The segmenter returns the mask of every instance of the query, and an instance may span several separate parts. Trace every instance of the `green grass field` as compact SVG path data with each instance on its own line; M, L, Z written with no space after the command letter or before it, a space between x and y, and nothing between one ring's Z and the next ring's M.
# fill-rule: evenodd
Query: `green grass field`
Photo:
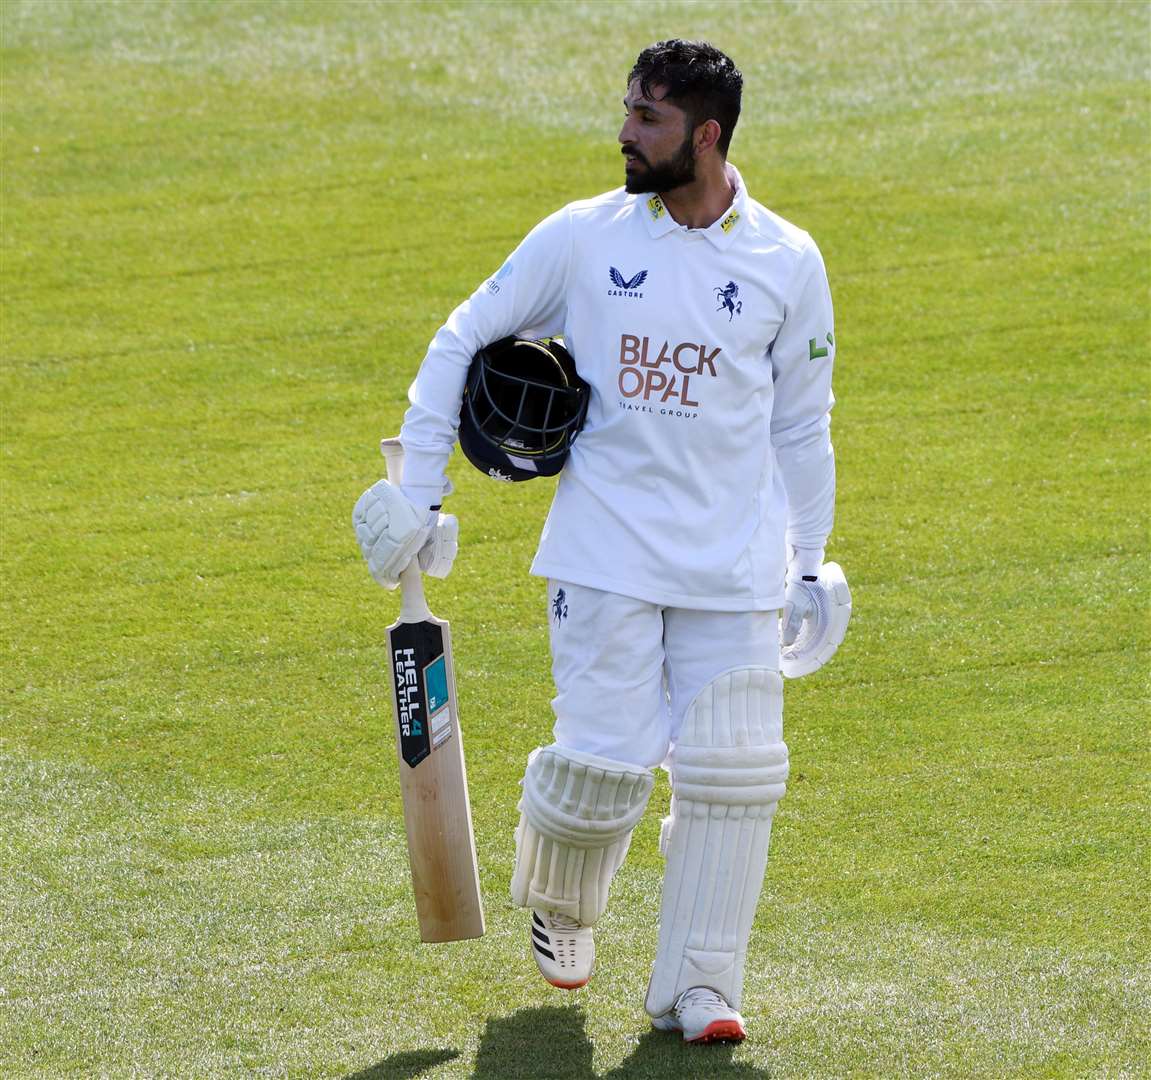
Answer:
M1151 7L1144 3L400 4L2 2L3 706L0 733L0 1075L7 1077L684 1077L1130 1077L1151 1075L1148 663L1148 395L1151 352ZM839 511L829 555L847 567L856 603L850 637L829 669L788 689L787 729L793 767L755 930L746 1001L752 1039L735 1050L690 1049L649 1032L642 1007L658 909L657 823L669 793L663 775L599 933L599 970L589 989L567 996L540 981L507 893L521 764L550 731L545 593L526 572L550 494L548 482L505 488L452 461L463 547L451 578L429 585L433 608L452 620L489 932L477 943L419 946L411 904L382 644L398 600L371 583L349 527L354 498L383 472L376 442L399 427L408 383L437 325L547 212L623 182L615 140L626 71L644 44L674 36L709 36L746 72L745 113L731 151L754 196L813 233L824 251L837 303Z

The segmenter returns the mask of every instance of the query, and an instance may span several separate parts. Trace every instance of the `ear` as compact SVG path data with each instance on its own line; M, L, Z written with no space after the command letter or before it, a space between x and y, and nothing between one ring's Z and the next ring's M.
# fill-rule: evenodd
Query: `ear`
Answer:
M715 147L721 135L722 131L720 124L715 119L710 119L696 127L693 138L693 145L695 153L699 155Z

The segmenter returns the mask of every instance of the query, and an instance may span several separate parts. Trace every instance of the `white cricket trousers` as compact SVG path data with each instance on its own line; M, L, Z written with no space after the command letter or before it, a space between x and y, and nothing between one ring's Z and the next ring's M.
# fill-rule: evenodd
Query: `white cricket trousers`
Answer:
M552 579L549 583L549 618L553 676L557 692L552 704L556 719L553 729L555 742L563 747L645 767L661 765L677 735L687 708L703 688L726 671L754 665L779 670L779 612L717 612L668 607Z

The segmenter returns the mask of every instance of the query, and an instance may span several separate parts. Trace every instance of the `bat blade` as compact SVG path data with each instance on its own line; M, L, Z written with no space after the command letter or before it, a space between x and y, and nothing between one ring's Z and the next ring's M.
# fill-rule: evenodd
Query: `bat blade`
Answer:
M449 623L431 616L419 621L404 621L403 616L387 632L400 778L414 895L421 941L442 942L479 937L485 930L462 739L457 708Z

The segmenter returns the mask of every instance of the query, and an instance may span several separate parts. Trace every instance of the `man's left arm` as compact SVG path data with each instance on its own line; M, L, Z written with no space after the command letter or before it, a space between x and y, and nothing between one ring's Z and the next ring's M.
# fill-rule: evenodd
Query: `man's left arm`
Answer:
M784 645L793 643L802 624L805 604L796 602L802 580L818 578L834 517L835 481L834 454L830 436L830 411L834 403L831 383L835 348L833 307L823 260L815 243L810 240L800 255L786 305L784 321L770 350L774 388L771 440L788 499L787 541L789 550L788 605L784 627Z
M833 405L832 370L835 352L833 308L823 260L813 241L801 254L786 307L784 321L770 350L774 387L771 439L788 498L787 541L791 550L819 555L813 572L817 573L833 522L835 490L834 455L830 437L830 411Z

